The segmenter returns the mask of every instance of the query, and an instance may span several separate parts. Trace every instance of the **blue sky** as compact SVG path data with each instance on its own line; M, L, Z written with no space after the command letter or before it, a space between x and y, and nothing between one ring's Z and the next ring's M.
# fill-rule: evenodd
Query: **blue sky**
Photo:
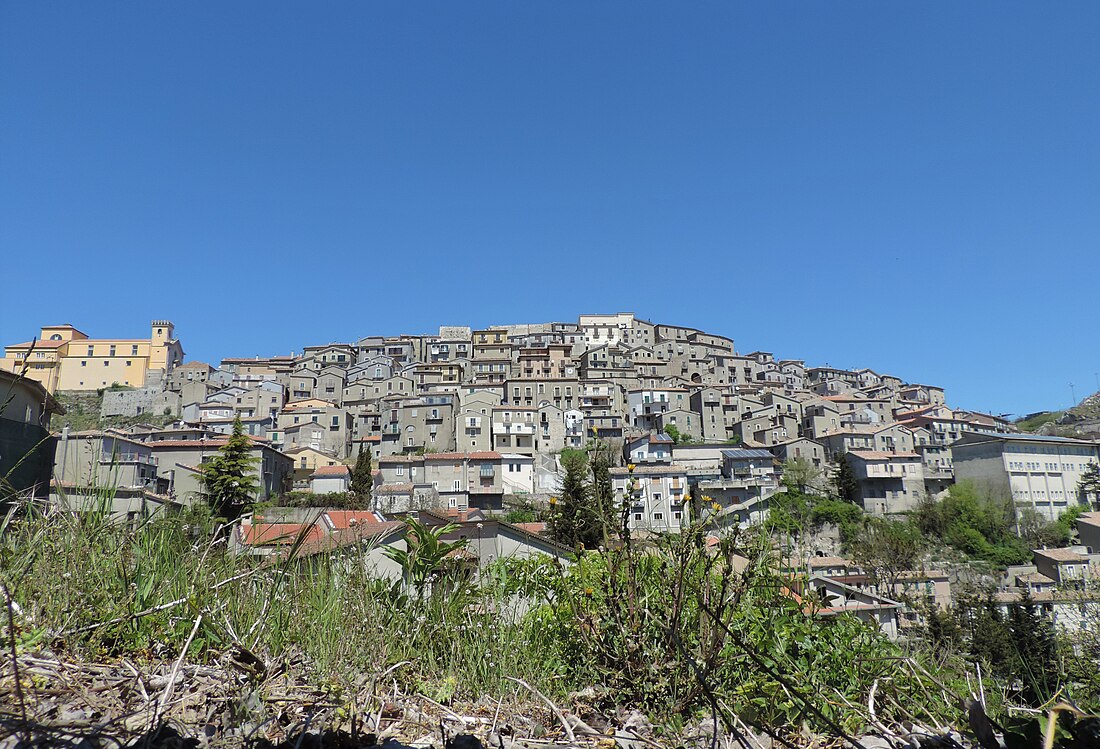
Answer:
M954 405L1013 413L1066 405L1072 381L1079 397L1095 389L1100 357L1096 293L1100 262L1100 3L665 2L9 3L0 6L0 239L5 292L0 298L0 343L27 340L40 325L69 321L94 336L139 336L153 317L173 318L189 358L286 353L308 344L378 333L431 332L439 325L574 320L579 312L623 311L730 335L742 352L763 349L816 364L873 367L913 381L942 383Z

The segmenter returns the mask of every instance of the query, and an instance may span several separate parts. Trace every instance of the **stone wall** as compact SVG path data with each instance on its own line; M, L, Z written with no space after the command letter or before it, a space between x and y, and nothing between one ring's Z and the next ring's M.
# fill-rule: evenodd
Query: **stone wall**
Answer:
M101 411L101 417L120 416L136 416L146 413L162 415L167 409L172 416L178 416L180 412L180 396L176 393L162 391L159 386L128 390L104 390Z

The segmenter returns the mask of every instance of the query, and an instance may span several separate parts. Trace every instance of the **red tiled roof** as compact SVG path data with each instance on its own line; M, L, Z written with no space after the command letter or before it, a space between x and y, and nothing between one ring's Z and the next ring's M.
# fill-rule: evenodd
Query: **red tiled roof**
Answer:
M410 482L405 484L389 484L380 486L375 489L375 493L380 494L398 494L411 492L413 490L413 486Z
M351 545L370 538L376 538L405 527L404 523L400 521L388 521L374 524L359 526L340 532L335 532L315 540L311 539L302 544L296 556L305 556L332 551L341 547Z
M335 530L345 530L353 527L376 526L385 523L374 512L367 510L329 510L324 513Z
M319 466L313 471L313 476L332 476L345 477L350 475L350 469L345 465L329 465L327 466Z

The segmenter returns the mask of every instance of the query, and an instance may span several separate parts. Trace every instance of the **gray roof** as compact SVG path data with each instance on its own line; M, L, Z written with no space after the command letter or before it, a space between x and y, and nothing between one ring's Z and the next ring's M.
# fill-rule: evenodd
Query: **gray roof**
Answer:
M738 449L730 449L721 451L723 456L734 460L757 459L771 459L774 457L770 451L764 449L750 448L740 448Z

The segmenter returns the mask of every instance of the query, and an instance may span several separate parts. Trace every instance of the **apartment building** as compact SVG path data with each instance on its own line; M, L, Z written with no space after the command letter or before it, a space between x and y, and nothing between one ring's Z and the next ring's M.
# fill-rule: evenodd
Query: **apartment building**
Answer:
M163 435L150 434L144 439L156 461L158 477L164 478L167 482L169 494L173 500L186 506L201 499L203 493L201 466L217 454L226 443L226 438L220 436L177 439L162 439ZM253 475L257 483L255 501L264 502L289 490L292 481L294 462L290 457L275 448L269 443L258 438L250 438L251 446L250 454L254 458Z
M516 453L533 456L536 450L536 440L538 431L539 409L535 407L528 407L508 405L492 408L492 429L493 449L501 452Z
M278 415L277 422L270 436L272 442L277 448L309 447L337 455L341 459L347 457L353 428L353 418L347 410L332 403L318 398L288 403Z
M628 526L631 531L679 532L681 526L689 522L687 502L688 494L687 472L684 467L676 465L647 464L630 467L611 468L610 472L614 493L628 504Z
M877 517L908 512L916 508L925 491L922 459L915 452L887 452L864 450L853 450L844 454L858 482L860 498L865 511Z
M117 518L135 521L138 517L152 515L177 504L167 495L169 481L158 478L157 462L149 445L122 435L98 430L74 431L64 430L59 438L56 453L55 477L50 497L55 505L74 511L107 511Z
M93 339L70 324L42 327L37 340L8 346L0 363L0 370L23 374L45 386L48 391L92 391L116 384L138 387L154 382L165 383L174 368L183 362L184 352L180 343L174 336L174 325L168 320L154 320L150 325L150 337L143 339Z
M1065 510L1085 503L1078 490L1080 478L1089 464L1100 461L1097 443L1085 440L1036 435L967 433L951 445L953 464L956 481L972 481L983 489L1012 499L1017 509L1030 508L1052 522Z

